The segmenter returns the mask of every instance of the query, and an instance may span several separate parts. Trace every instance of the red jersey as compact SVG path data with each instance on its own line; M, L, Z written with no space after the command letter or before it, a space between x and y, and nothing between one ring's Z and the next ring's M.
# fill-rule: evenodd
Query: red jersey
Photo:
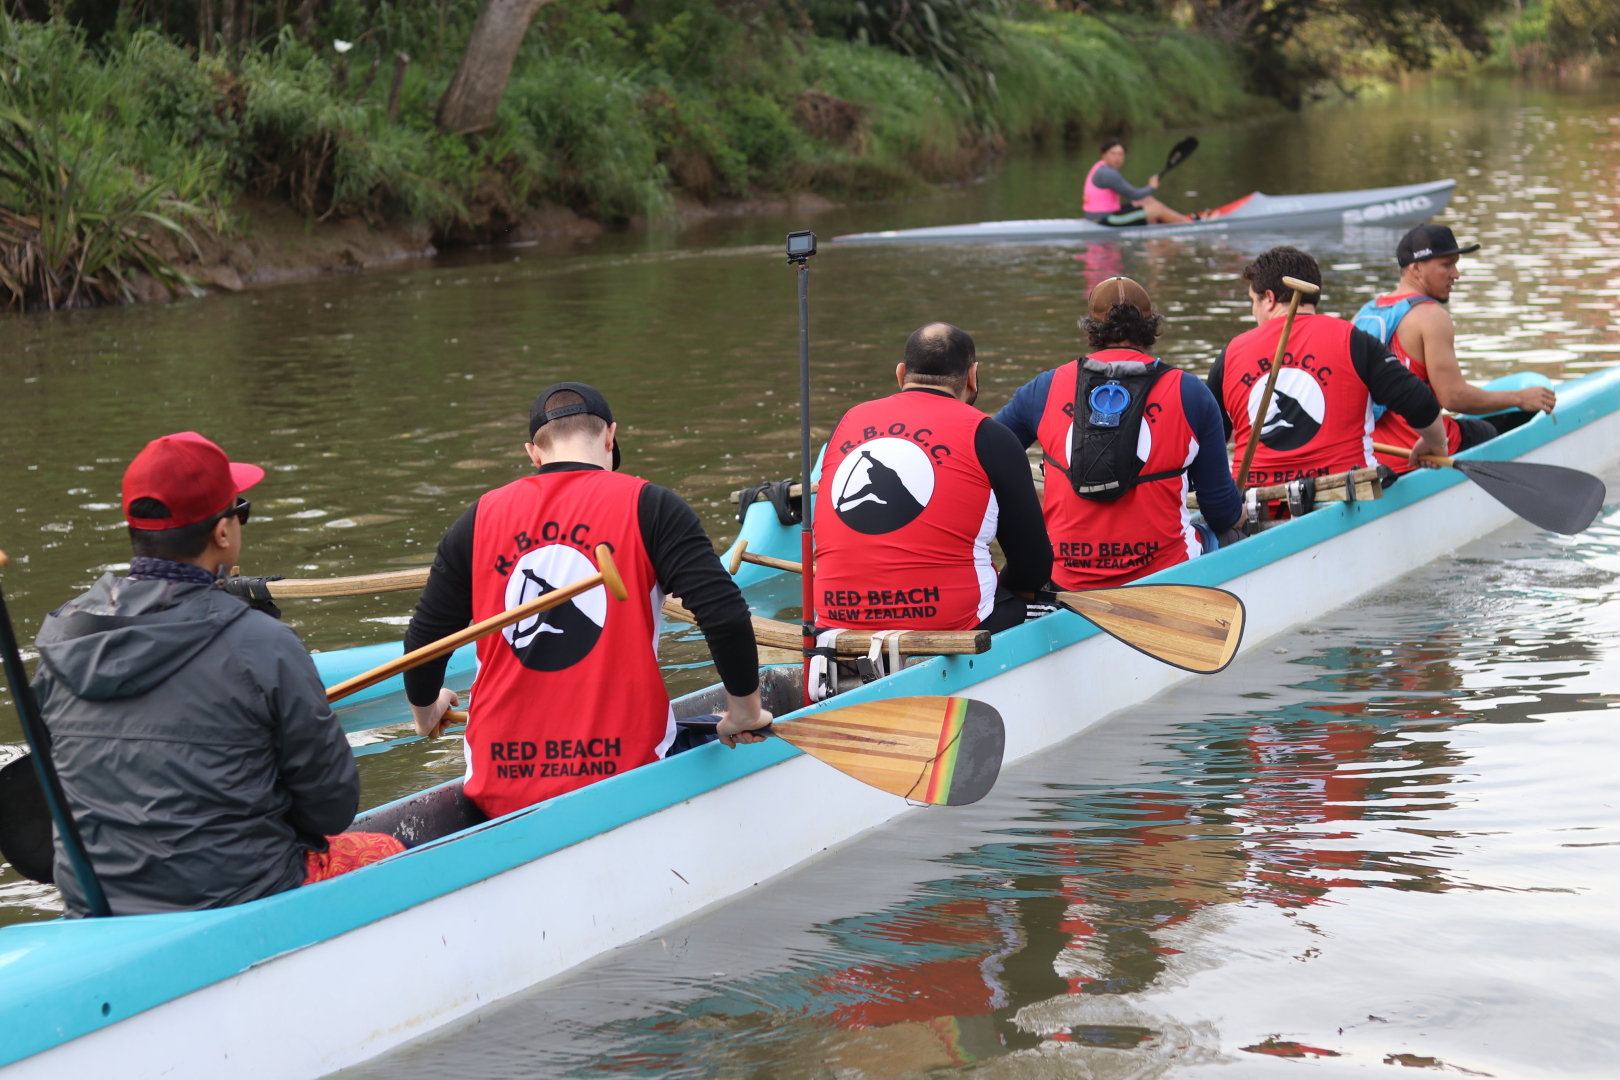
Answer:
M1437 302L1424 294L1403 293L1379 298L1364 306L1363 313L1370 308L1386 311L1394 318L1382 320L1379 329L1388 331L1387 338L1381 337L1403 365L1433 390L1424 363L1409 354L1402 345L1397 333L1400 322L1416 305ZM1390 410L1384 410L1376 419L1373 436L1375 442L1389 445L1410 447L1418 441L1418 435L1402 417ZM1448 442L1448 453L1455 454L1462 447L1462 431L1456 420L1449 416L1443 416ZM1405 455L1398 457L1379 454L1377 460L1389 466L1397 473L1411 472L1415 467Z
M1248 479L1249 486L1277 484L1303 477L1335 474L1376 464L1372 450L1373 408L1367 387L1354 367L1348 344L1353 324L1325 314L1297 314ZM1233 424L1233 474L1236 479L1286 318L1275 317L1236 338L1226 347L1220 398Z
M629 595L624 602L613 602L602 585L540 615L480 639L466 735L467 795L491 818L662 758L675 734L674 722L656 656L658 595L656 575L642 539L637 505L645 480L601 470L579 470L531 475L483 495L477 507L473 544L473 621L480 621L597 572L591 554L598 544L608 543Z
M1188 489L1187 473L1139 484L1112 502L1089 501L1077 495L1065 474L1051 469L1044 484L1043 510L1054 553L1053 580L1063 590L1118 586L1199 555L1203 550L1184 502ZM1197 455L1199 446L1183 410L1181 379L1190 377L1174 367L1160 376L1149 391L1135 450L1143 475L1187 468ZM1056 369L1038 430L1038 439L1046 458L1067 470L1073 440L1075 391L1081 363L1075 360ZM1127 349L1108 349L1093 355L1098 362L1144 360L1143 354Z
M828 443L814 509L816 623L824 627L962 630L975 628L994 608L997 578L988 550L999 516L988 475L979 462L975 440L985 414L949 395L913 389L856 406L842 417Z

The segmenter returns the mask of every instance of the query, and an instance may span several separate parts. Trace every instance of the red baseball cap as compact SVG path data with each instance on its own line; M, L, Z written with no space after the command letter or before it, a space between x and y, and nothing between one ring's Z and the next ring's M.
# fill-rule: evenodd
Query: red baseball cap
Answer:
M203 521L226 510L238 494L262 480L266 472L256 465L231 462L221 448L198 433L187 431L152 440L133 460L123 476L122 497L126 520L132 527L152 531L177 528ZM166 518L136 518L130 514L131 503L140 498L153 498L167 507L171 515Z

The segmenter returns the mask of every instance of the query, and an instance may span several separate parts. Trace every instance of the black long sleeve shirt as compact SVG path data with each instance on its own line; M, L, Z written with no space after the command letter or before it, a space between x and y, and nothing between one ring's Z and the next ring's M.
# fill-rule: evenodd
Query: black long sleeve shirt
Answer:
M718 559L696 513L674 491L648 483L639 496L638 515L642 539L662 589L680 600L694 614L722 680L730 694L743 697L759 689L758 656L749 608L738 587ZM404 638L406 652L464 628L471 622L473 542L477 509L475 502L452 526L441 541L429 577ZM404 675L407 697L415 706L433 703L442 685L448 657L408 670ZM558 462L542 466L539 473L593 470L599 466L573 462Z
M1440 415L1440 405L1429 386L1407 369L1381 340L1359 329L1352 329L1349 338L1349 352L1354 370L1365 385L1374 404L1385 406L1405 420L1415 429L1421 429L1433 423ZM1219 406L1227 439L1232 435L1233 423L1227 409L1223 388L1225 351L1224 346L1206 378Z
M1028 460L1015 435L1003 425L988 417L979 424L975 434L975 448L979 461L989 480L999 508L996 538L1007 560L999 578L1002 586L1015 593L1026 593L1044 589L1051 578L1053 555L1038 494L1035 490Z

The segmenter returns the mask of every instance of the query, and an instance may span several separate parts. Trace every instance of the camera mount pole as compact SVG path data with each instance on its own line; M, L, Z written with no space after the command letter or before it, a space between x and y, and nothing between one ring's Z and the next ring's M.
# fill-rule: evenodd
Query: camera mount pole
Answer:
M814 465L811 422L808 286L808 258L815 253L815 235L795 233L789 236L788 259L796 267L798 288L801 436L801 565L802 569L801 624L805 654L803 673L804 704L811 704L811 651L816 645L814 614L814 566L813 497L810 476ZM808 243L795 244L795 238L808 236Z

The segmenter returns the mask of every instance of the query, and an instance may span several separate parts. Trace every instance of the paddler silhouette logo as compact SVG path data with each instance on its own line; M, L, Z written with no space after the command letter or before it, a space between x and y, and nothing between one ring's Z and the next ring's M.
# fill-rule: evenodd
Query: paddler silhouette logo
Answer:
M834 509L841 521L855 531L869 535L885 534L902 528L920 515L931 499L935 484L933 466L926 452L909 440L897 438L880 438L863 444L843 459L833 477Z
M560 671L584 659L599 641L606 615L606 591L601 585L569 601L507 628L502 632L521 663L530 670ZM596 568L581 552L562 544L534 548L520 558L509 575L504 596L507 610L595 573Z
M1325 397L1316 379L1300 369L1285 367L1280 371L1260 439L1265 446L1275 451L1289 451L1299 449L1311 441L1319 431L1325 414ZM1250 392L1247 407L1250 424L1254 423L1265 388L1265 380L1258 380Z

